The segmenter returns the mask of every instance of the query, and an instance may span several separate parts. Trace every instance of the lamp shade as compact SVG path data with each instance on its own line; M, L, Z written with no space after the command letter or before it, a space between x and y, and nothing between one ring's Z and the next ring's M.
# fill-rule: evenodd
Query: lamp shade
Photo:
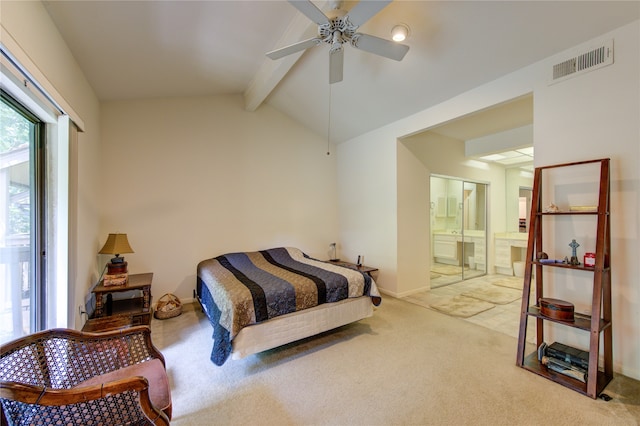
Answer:
M129 244L127 237L127 234L109 234L107 240L102 248L99 252L99 254L113 254L117 255L125 253L135 253Z

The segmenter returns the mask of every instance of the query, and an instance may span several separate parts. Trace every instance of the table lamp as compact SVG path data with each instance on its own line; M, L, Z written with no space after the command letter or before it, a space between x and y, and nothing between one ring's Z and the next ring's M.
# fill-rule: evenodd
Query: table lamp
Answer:
M133 249L130 246L127 238L127 234L109 234L107 240L102 248L99 252L99 254L111 254L115 255L107 265L107 275L126 274L127 272L127 262L119 254L126 253L134 253Z

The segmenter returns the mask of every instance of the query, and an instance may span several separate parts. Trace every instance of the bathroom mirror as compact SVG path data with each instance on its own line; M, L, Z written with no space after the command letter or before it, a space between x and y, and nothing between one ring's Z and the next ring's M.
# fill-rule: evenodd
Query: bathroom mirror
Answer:
M519 232L527 233L529 229L530 219L531 206L532 194L532 187L520 187L519 192L519 216L518 214L519 222Z
M506 168L505 173L506 219L506 232L527 232L528 228L531 205L531 197L533 181L533 172L519 168Z
M487 267L486 256L487 237L486 233L487 211L487 184L469 181L459 178L432 175L430 179L431 209L430 221L431 231L431 259L430 280L431 288L435 288L486 274Z

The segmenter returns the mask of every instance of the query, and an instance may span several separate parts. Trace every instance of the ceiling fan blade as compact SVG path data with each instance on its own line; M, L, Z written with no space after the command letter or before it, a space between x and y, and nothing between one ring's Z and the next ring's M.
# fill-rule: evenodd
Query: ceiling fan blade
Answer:
M343 80L343 68L344 50L342 47L338 49L334 49L330 50L330 62L329 69L330 67L329 83L331 84L339 82Z
M392 0L376 1L370 1L360 0L348 13L349 21L356 26L360 26L366 22L381 10L385 7L392 2Z
M352 46L361 50L362 50L398 61L401 61L409 49L409 46L403 45L392 41L369 35L357 33L354 36L352 40Z
M286 46L266 53L266 57L267 56L272 59L279 59L286 56L306 49L318 45L323 41L320 39L315 37L310 39L309 39Z
M319 9L309 0L288 0L291 4L312 21L319 25L328 24L329 20L323 12Z

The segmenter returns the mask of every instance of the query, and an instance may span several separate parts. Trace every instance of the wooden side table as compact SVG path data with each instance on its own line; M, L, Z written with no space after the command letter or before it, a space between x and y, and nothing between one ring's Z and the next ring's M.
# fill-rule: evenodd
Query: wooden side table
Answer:
M121 286L104 286L102 282L92 290L96 299L96 308L93 317L89 319L82 330L92 332L109 330L127 327L137 325L149 325L151 321L151 286L153 277L153 273L144 273L142 274L130 274L128 278L128 284ZM112 293L117 293L138 290L141 296L131 298L116 300L112 300Z
M83 332L100 332L123 329L133 326L133 319L131 315L114 315L110 316L88 319L82 329Z
M366 274L372 277L371 273L378 271L378 268L375 268L363 265L358 266L357 264L348 262L340 261L328 261L327 263L335 264L341 266L346 267L350 269L356 270Z

